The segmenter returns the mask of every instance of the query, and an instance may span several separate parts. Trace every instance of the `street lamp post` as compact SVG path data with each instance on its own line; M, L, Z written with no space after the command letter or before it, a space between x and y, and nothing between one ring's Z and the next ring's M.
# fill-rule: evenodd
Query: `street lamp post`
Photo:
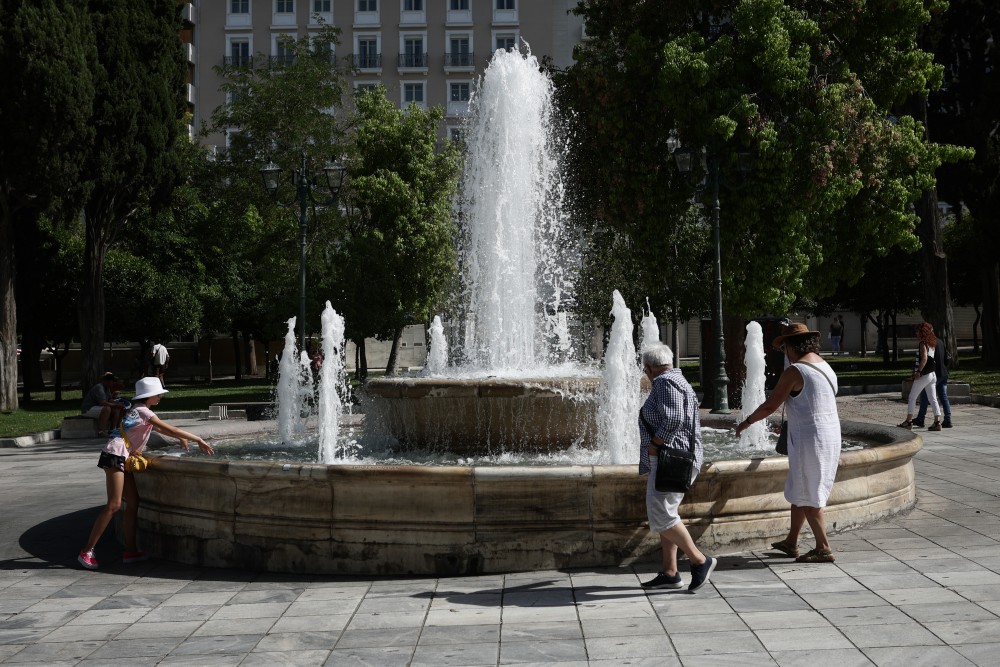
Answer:
M318 174L310 174L307 156L304 150L300 157L300 167L291 175L296 188L296 199L299 205L300 259L300 304L299 313L300 335L300 350L305 350L306 340L306 281L308 204L312 202L327 205L336 205L343 182L346 169L340 161L328 161L322 169L323 178L322 182ZM260 169L265 188L272 198L276 200L280 182L281 168L273 162L269 162ZM321 202L316 202L315 192L321 189L326 190L329 195Z
M728 393L729 380L725 367L726 354L723 327L721 253L720 214L720 187L721 181L719 152L715 147L710 146L700 152L705 152L705 165L707 173L707 182L711 203L711 212L714 252L714 273L713 310L712 314L717 363L715 376L713 382L715 400L711 414L729 414ZM673 154L679 172L687 178L693 172L693 157L695 152L683 145L673 136L668 142L668 147ZM737 153L737 167L744 178L749 169L749 153ZM705 186L699 185L694 188L700 191Z

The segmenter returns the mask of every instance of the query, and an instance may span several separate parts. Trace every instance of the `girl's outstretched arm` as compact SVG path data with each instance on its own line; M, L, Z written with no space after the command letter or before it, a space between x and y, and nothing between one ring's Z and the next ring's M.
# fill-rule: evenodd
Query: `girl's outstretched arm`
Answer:
M188 451L188 440L196 442L202 452L209 454L214 454L214 449L202 438L194 434L172 426L161 420L154 415L150 421L155 431L162 434L176 438L180 441L181 446Z

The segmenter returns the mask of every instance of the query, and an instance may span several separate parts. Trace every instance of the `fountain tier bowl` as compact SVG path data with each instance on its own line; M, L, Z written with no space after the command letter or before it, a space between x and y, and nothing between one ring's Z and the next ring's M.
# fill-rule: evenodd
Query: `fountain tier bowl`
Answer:
M368 381L364 390L371 402L365 409L369 421L377 423L403 446L426 450L447 450L460 455L492 453L514 449L522 452L561 451L580 444L596 442L595 397L600 381L598 377L572 377L507 378L493 377L465 378L375 378Z
M647 559L660 552L658 539L647 530L644 499L645 477L639 478L635 465L540 467L456 467L364 466L232 461L154 456L147 474L135 476L141 497L139 523L141 544L160 557L191 564L283 572L452 575L578 567L620 566ZM707 463L679 509L699 547L716 555L764 547L787 530L789 504L782 498L788 461L785 457ZM839 531L865 525L911 508L916 500L912 458L921 447L921 437L906 430L844 421L844 437L876 443L873 447L843 452L834 489L826 511L827 525Z

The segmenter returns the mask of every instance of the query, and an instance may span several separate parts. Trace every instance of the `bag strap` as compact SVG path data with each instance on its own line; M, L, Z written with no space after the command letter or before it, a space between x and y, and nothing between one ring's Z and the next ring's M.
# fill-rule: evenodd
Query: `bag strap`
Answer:
M118 429L121 436L125 443L125 444L130 456L134 453L132 449L132 445L126 430L124 426L124 415L119 423Z
M832 382L826 374L815 365L809 362L799 361L798 363L804 364L813 368L822 375L827 382L836 397L836 389L834 389Z

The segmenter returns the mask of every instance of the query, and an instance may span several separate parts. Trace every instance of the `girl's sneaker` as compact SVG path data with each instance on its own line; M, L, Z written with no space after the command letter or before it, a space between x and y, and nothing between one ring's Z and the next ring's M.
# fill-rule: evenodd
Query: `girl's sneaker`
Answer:
M78 561L83 568L90 570L94 570L98 569L98 562L94 554L94 550L90 550L88 551L81 551L78 556Z
M140 550L141 551L127 551L123 553L122 560L124 564L130 564L145 561L149 558L148 554Z

